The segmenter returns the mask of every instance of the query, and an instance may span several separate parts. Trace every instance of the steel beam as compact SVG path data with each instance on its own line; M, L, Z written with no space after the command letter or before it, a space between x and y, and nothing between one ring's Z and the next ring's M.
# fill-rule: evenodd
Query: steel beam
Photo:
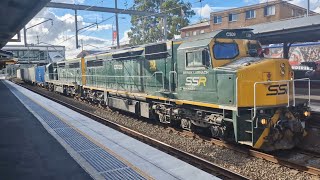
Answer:
M140 11L123 9L119 9L104 7L93 6L83 5L78 5L62 3L49 2L46 6L46 7L51 8L57 8L64 9L77 10L90 11L103 12L112 13L125 14L143 16L150 16L163 17L167 15L161 13L153 12Z

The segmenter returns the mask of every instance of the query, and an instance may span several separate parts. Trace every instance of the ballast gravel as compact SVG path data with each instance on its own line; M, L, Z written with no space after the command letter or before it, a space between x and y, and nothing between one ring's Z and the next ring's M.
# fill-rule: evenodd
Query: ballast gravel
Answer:
M262 159L256 158L216 145L197 139L190 137L185 137L178 134L173 131L169 131L164 127L152 123L148 123L145 119L142 120L137 117L117 112L119 111L114 111L107 108L103 109L86 103L45 90L45 89L29 86L31 88L61 100L82 109L86 110L109 120L120 124L131 129L170 145L208 160L221 166L250 178L250 179L265 180L277 179L282 180L320 180L320 176L315 176L279 165Z

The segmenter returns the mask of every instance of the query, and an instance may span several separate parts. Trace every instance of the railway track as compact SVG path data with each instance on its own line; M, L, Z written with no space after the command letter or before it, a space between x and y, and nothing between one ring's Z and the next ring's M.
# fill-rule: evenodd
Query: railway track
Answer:
M21 86L63 105L95 120L112 128L119 131L131 136L141 141L159 149L175 156L208 172L224 179L248 179L248 178L236 173L227 170L222 167L215 164L204 159L183 151L164 143L157 140L149 137L106 119L93 114L79 108L47 95L26 86L19 84ZM285 151L273 153L267 153L252 149L246 146L242 146L237 144L227 143L223 141L216 139L200 135L187 131L170 127L166 127L166 130L170 132L174 131L178 134L182 136L188 136L194 138L200 139L206 143L210 143L228 148L241 153L254 157L262 159L284 166L315 175L320 175L320 167L316 167L312 166L306 162L304 163L300 161L294 161L293 157L303 154L306 159L310 160L315 158L319 159L319 165L320 163L320 153L313 152L300 149L295 149L291 151Z
M94 114L69 104L60 100L47 95L21 84L15 83L31 91L41 95L47 98L67 107L98 122L130 136L152 146L158 149L174 156L199 168L220 178L225 179L235 179L239 180L246 179L250 179L235 172L233 172L202 158L176 148L164 143L135 131L104 118L98 116Z
M183 136L187 136L195 138L198 138L210 143L228 148L241 153L258 158L262 159L281 165L291 168L295 169L315 175L320 175L320 152L316 152L298 148L291 150L280 151L273 153L266 153L237 144L226 143L226 142L216 139L203 136L187 131L179 131L179 134ZM314 167L308 164L309 161L313 161L318 158L319 165L318 167ZM299 159L294 160L294 158L299 156ZM171 130L175 128L167 128Z

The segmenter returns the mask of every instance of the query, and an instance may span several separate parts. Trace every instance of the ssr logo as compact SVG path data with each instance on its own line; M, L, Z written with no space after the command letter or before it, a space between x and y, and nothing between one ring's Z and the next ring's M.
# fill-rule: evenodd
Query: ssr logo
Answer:
M207 78L205 77L188 77L187 76L185 85L188 86L202 86L200 85L206 86L206 84Z
M269 96L280 95L287 94L287 84L280 84L278 85L270 85L268 88L268 93L265 95Z
M151 71L156 71L157 67L156 66L156 61L154 60L150 60L149 62L149 66Z

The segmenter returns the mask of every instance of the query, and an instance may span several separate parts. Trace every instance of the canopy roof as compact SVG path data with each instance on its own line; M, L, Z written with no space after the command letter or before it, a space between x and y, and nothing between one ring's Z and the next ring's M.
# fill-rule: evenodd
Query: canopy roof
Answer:
M1 0L0 3L0 49L16 34L39 12L50 0Z

